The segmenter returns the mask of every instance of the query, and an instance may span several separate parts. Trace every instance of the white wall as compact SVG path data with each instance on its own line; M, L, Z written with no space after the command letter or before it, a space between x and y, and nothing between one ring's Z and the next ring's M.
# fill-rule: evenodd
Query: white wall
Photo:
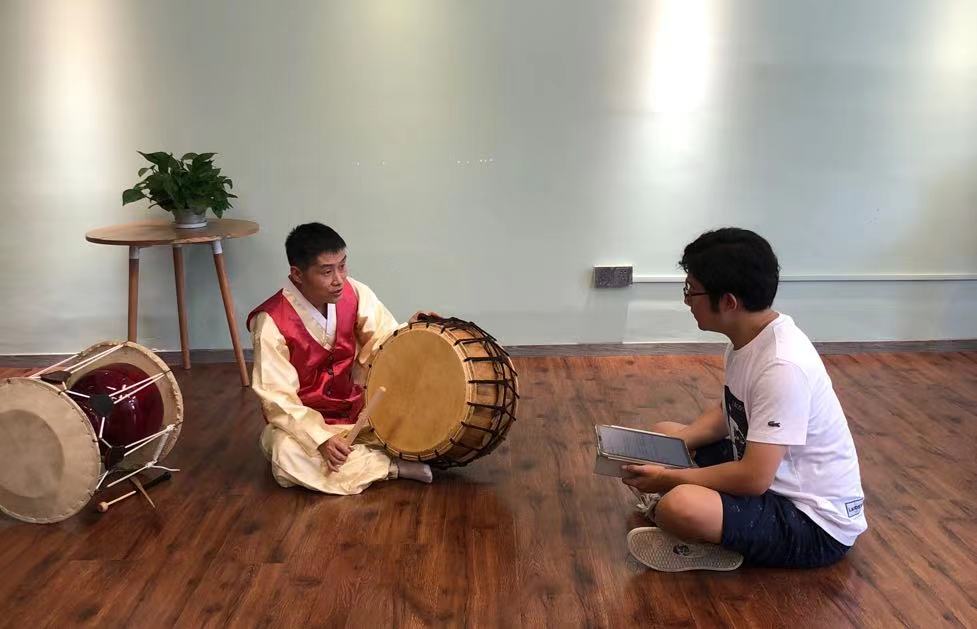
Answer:
M285 271L282 242L290 226L312 219L332 224L348 239L354 276L371 285L400 319L423 307L473 319L509 344L718 340L697 331L673 284L644 284L621 290L593 290L589 271L595 263L633 263L638 274L673 274L683 245L705 229L737 223L769 236L787 274L977 273L977 2L900 0L846 1L502 1L164 2L25 0L0 3L0 286L6 309L0 321L0 354L77 351L94 340L125 336L126 251L86 243L82 235L91 228L163 213L120 204L121 191L135 182L142 161L135 150L216 151L240 198L230 216L258 220L263 231L224 247L240 316L276 289ZM977 281L921 282L785 283L777 303L818 340L977 338ZM140 341L158 348L178 348L170 252L154 248L142 254ZM202 246L188 251L191 340L195 348L230 347L209 250Z

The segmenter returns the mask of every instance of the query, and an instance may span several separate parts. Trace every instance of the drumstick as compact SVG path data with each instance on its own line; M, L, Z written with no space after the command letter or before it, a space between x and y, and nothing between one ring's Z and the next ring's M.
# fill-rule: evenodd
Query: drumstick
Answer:
M357 420L353 427L347 435L345 439L346 443L351 446L361 430L365 425L368 420L370 415L386 392L386 387L380 386L374 395L373 395L359 415Z
M97 503L97 512L103 513L107 511L111 505L112 505L128 498L138 493L135 489L110 501ZM171 478L171 472L166 472L155 479L149 481L143 485L144 489L152 487Z

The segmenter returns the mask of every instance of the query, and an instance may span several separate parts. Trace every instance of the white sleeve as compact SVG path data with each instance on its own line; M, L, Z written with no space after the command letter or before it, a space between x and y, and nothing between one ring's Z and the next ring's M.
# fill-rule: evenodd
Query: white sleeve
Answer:
M805 445L811 408L811 390L805 374L798 366L790 362L778 361L765 369L754 384L751 394L748 435L746 440L762 443L785 445Z

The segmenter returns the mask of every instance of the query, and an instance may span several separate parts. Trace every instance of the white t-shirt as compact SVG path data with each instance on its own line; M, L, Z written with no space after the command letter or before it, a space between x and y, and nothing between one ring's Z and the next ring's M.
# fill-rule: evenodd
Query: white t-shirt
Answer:
M737 460L741 459L748 442L788 445L786 454L777 471L770 490L788 498L803 512L839 542L850 546L867 525L862 507L864 499L857 456L847 421L822 361L809 339L795 324L791 317L781 314L739 351L727 346L724 360L726 383L723 406Z

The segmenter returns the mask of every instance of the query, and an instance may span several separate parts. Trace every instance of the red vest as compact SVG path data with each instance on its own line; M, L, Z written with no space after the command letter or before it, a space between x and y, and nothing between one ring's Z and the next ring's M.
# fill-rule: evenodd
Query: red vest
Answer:
M304 405L321 413L327 424L353 424L364 404L364 393L361 386L353 382L352 373L356 358L356 342L355 329L358 311L358 296L349 282L345 280L342 294L336 305L336 334L332 349L326 349L309 333L299 316L281 290L251 312L247 319L247 327L251 328L252 320L258 313L265 312L270 316L284 338L289 351L289 361L296 369L299 379L298 395Z

